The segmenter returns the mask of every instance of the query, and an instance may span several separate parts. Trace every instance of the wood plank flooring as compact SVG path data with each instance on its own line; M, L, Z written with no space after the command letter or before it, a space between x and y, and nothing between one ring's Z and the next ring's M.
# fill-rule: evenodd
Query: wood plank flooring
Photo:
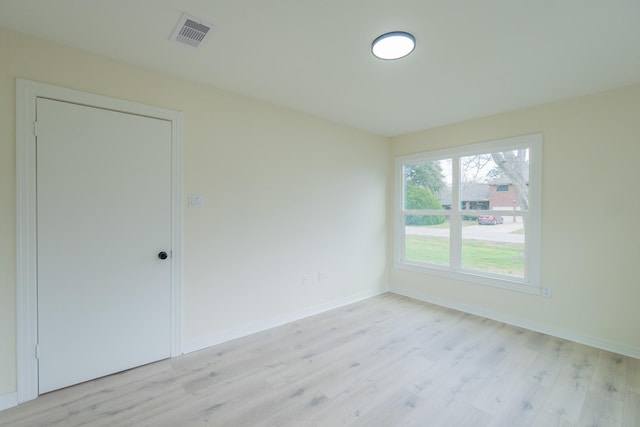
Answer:
M392 294L387 294L187 355L162 361L47 394L17 407L0 412L1 426L274 426L372 426L551 427L555 426L610 427L640 427L640 361L575 343Z

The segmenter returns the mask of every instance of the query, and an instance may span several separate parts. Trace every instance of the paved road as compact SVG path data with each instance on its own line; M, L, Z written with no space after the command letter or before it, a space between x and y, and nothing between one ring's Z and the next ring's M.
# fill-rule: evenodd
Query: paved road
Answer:
M512 232L522 228L522 224L505 222L504 224L496 225L476 225L468 226L463 228L463 238L467 239L478 240L503 242L514 243L524 243L525 239L523 234L511 234ZM445 237L449 236L449 229L430 228L424 227L406 226L406 234L415 235Z

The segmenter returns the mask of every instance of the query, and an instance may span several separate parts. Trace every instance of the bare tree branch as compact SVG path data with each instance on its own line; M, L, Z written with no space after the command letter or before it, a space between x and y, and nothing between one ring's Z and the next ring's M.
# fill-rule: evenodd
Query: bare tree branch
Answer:
M516 198L521 209L528 210L529 206L529 198L528 185L526 173L528 166L526 159L526 149L515 151L495 152L490 154L493 160L501 172L510 179L511 183L514 187Z

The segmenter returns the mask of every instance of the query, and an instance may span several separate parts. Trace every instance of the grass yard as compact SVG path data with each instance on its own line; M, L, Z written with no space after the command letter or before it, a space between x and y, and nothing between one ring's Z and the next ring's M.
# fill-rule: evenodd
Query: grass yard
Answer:
M462 268L519 277L524 277L524 244L473 240L464 240L462 251ZM415 235L406 235L405 246L405 256L407 260L431 263L441 265L449 265L449 242L447 238Z

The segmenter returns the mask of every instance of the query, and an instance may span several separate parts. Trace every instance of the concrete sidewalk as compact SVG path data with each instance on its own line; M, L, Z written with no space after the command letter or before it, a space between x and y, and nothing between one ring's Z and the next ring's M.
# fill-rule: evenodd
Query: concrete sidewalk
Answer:
M510 243L517 243L524 244L525 240L524 234L510 234L523 228L523 224L519 223L505 222L504 224L494 225L475 225L463 227L462 231L463 235L463 239L491 241ZM406 235L416 235L440 237L449 237L449 230L447 229L412 226L406 226Z

